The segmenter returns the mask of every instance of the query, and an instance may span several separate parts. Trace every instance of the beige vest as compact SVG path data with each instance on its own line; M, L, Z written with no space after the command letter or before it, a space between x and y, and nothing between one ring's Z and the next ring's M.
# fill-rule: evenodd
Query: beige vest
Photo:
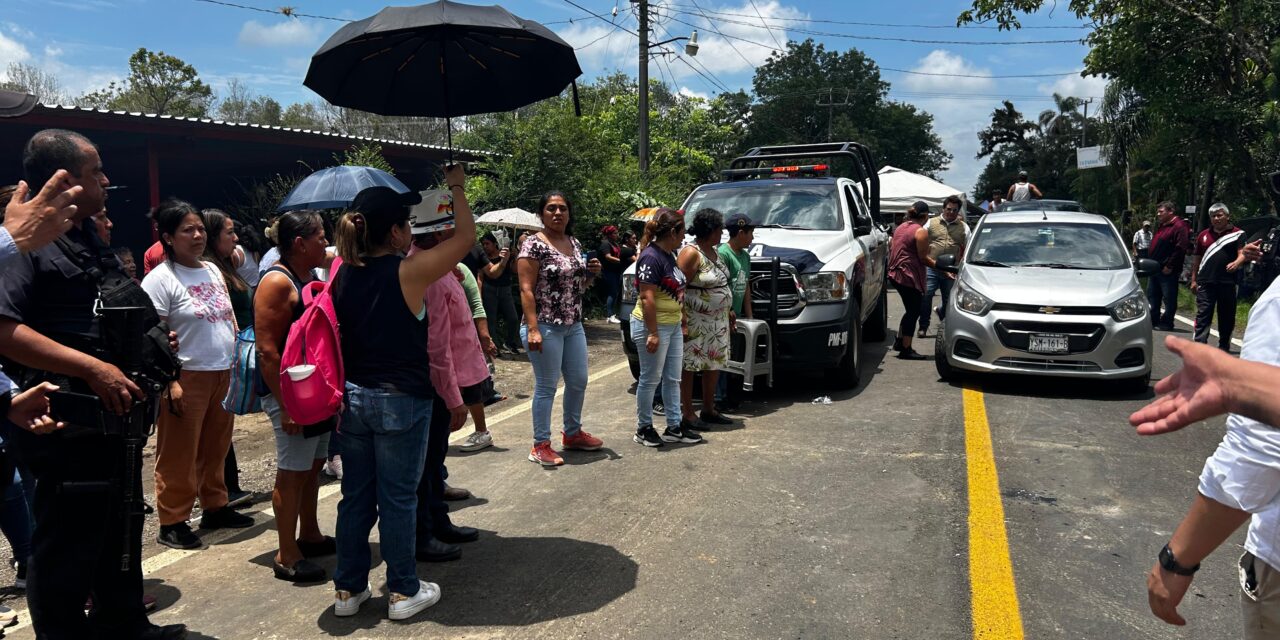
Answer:
M958 217L954 223L947 224L940 215L930 219L926 226L928 232L929 250L929 257L935 260L942 255L960 255L961 249L965 244L967 231L962 217Z

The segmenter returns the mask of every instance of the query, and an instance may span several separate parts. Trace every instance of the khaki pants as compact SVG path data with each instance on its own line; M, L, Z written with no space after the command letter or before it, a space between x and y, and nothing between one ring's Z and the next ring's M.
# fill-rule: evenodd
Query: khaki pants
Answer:
M155 473L158 518L161 526L183 522L190 517L195 500L199 497L202 509L208 511L223 507L229 502L224 477L224 461L231 442L234 417L221 406L228 389L230 376L229 370L211 372L183 371L178 381L183 391L183 412L181 416L173 415L168 398L162 400L158 422Z
M1244 628L1244 639L1249 640L1273 640L1280 639L1280 572L1246 551L1239 560L1242 591L1241 597Z

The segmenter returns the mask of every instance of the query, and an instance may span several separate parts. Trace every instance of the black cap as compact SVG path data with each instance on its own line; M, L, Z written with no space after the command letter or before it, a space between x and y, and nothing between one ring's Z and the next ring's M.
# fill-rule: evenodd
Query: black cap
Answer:
M930 213L930 208L927 202L921 201L916 201L911 208L918 214L926 214Z
M1022 170L1018 172L1019 177L1026 177L1028 176L1028 172L1024 170Z
M367 187L358 193L349 206L349 210L369 214L375 214L390 209L408 208L421 203L421 194L411 191L402 194L389 187L383 186Z
M725 221L725 228L731 232L735 229L754 229L755 225L749 216L741 213L736 213L729 216Z

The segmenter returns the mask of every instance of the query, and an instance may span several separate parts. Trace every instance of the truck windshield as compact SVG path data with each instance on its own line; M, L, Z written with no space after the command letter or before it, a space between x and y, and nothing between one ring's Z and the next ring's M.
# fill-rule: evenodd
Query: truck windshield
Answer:
M764 182L760 184L743 184L725 188L702 189L693 194L685 207L687 225L692 224L695 214L702 208L714 208L726 216L736 213L745 213L759 226L771 226L830 231L843 229L837 190L835 184L789 184L785 182Z
M1086 224L1045 221L1034 223L988 223L981 226L967 255L969 261L990 266L1059 268L1064 269L1123 269L1129 266L1127 253L1107 224Z

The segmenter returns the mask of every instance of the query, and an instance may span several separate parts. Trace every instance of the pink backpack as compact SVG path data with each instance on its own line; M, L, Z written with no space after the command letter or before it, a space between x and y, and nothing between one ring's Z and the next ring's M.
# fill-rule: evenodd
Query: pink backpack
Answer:
M340 258L335 258L329 271L330 275L327 282L308 282L300 291L304 308L302 315L290 326L280 364L280 378L281 400L287 414L296 424L307 425L319 423L338 415L342 411L345 379L338 322L329 287L335 281L342 262Z

